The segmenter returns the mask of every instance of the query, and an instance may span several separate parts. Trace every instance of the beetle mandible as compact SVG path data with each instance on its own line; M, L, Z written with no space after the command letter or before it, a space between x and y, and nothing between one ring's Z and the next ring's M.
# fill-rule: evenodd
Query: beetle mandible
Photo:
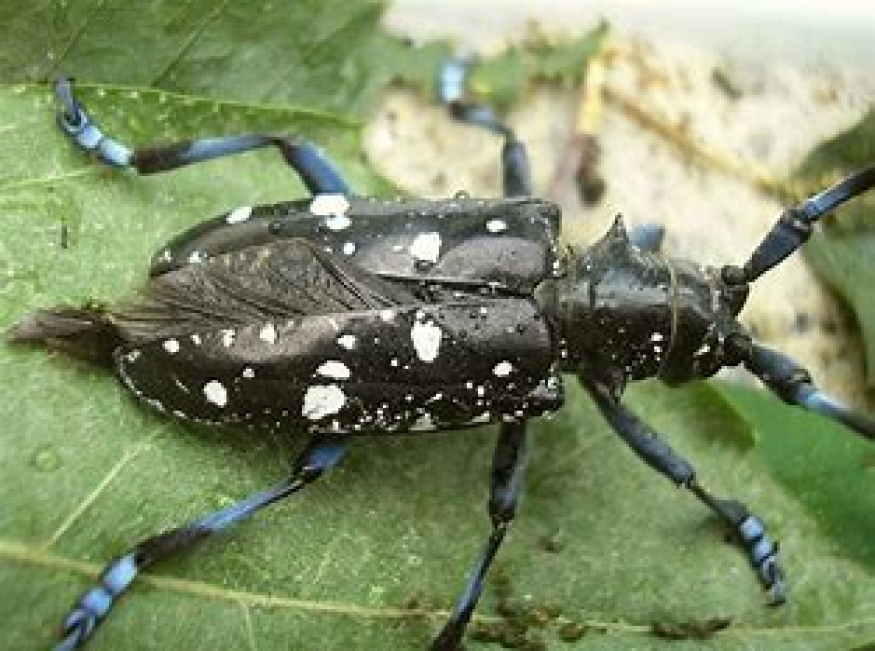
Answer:
M153 257L148 284L132 297L108 309L61 306L31 313L8 332L10 342L42 344L111 368L139 400L182 420L302 432L311 436L287 480L228 507L142 541L109 564L66 616L60 649L83 645L139 572L306 486L339 462L352 436L459 428L498 423L488 508L492 529L450 617L431 645L433 649L457 649L478 601L484 579L513 518L524 477L528 420L563 406L561 372L575 373L613 429L648 465L694 495L732 529L773 604L784 601L786 588L776 548L760 519L739 502L715 496L700 483L692 466L620 401L626 383L655 376L672 385L712 375L722 367L742 365L784 401L833 417L864 437L875 439L875 420L853 412L815 387L808 372L787 356L756 343L737 320L752 282L803 245L817 220L847 200L875 186L875 165L786 211L743 266L706 267L661 255L658 226L627 232L619 216L604 238L589 247L565 250L559 243L560 212L554 204L532 197L526 148L489 108L466 100L467 61L451 60L442 67L439 95L454 118L492 131L504 140L501 156L505 198L385 201L356 197L331 163L312 145L298 138L254 134L209 138L133 150L103 134L74 95L70 80L56 82L60 128L75 144L110 165L149 174L268 146L277 147L314 196L305 200L237 209L198 225L173 239Z

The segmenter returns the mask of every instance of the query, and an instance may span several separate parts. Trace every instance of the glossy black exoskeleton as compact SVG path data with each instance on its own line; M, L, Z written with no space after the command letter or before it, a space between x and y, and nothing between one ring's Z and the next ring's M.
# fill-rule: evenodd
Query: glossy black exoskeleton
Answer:
M484 577L514 515L525 464L526 420L562 407L562 372L575 373L617 433L649 465L698 497L732 528L774 604L783 601L785 588L775 545L758 518L737 502L716 497L698 483L693 468L619 401L627 382L656 376L672 385L711 375L725 366L743 364L781 398L838 419L863 436L875 439L875 424L816 390L807 372L785 356L757 345L737 320L752 282L807 240L813 222L843 202L875 185L875 166L787 211L743 267L706 268L659 254L653 228L627 233L619 217L601 240L586 248L565 250L559 243L560 214L555 205L532 197L525 148L486 108L465 102L462 90L466 67L454 61L443 69L442 98L454 117L503 135L505 198L389 201L353 197L342 178L314 147L298 139L256 135L206 139L134 151L103 135L74 97L69 81L58 82L61 128L80 146L112 165L152 173L269 145L277 147L315 195L309 199L267 206L241 207L192 228L156 253L148 284L131 298L108 309L60 307L34 312L10 331L11 341L44 344L113 368L127 387L150 406L184 420L306 433L311 438L288 480L196 521L145 540L110 564L67 616L61 649L82 645L140 571L307 485L339 461L350 437L500 424L489 506L493 529L451 617L433 643L435 649L457 648L479 597Z

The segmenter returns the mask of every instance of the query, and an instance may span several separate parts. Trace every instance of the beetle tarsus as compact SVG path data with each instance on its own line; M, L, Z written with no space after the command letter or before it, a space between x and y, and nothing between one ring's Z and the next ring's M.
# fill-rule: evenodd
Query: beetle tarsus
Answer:
M111 138L105 136L73 94L72 79L68 78L61 78L55 82L55 94L62 106L62 110L58 115L58 123L62 131L70 137L81 150L92 152L104 163L114 167L124 168L130 165L132 152L127 146Z

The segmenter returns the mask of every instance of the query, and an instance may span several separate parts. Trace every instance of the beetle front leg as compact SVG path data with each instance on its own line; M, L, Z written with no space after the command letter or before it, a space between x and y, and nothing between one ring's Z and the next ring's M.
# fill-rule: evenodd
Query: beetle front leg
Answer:
M523 481L527 456L526 433L526 421L507 423L502 425L493 458L490 498L488 507L493 529L491 534L479 557L470 572L468 582L449 620L431 646L432 651L451 651L458 648L482 591L484 578L505 536L508 527L514 516Z
M341 440L311 441L295 462L292 475L286 480L268 489L252 495L234 504L182 526L146 539L109 564L100 575L96 586L85 592L65 619L63 625L63 639L54 651L65 651L79 647L90 637L120 596L128 589L138 574L147 568L244 519L261 509L296 492L321 476L324 472L338 463L347 445Z
M151 147L132 149L115 139L105 136L73 94L71 79L61 79L55 83L55 93L63 108L57 117L59 126L82 150L95 153L99 160L114 167L123 168L131 167L141 174L150 174L168 171L188 165L271 146L278 147L286 161L299 175L312 194L351 194L350 188L335 167L314 145L299 138L256 134L205 138Z
M587 389L608 422L620 436L646 463L678 485L688 489L730 526L745 551L763 586L769 593L771 605L778 605L786 601L786 586L783 573L778 560L778 544L769 537L760 518L751 513L745 506L735 501L717 498L699 484L693 467L660 439L654 431L615 399L608 390L597 384L588 384Z
M819 390L812 382L809 372L788 356L745 339L739 346L745 367L762 381L770 390L787 403L797 405L826 416L843 424L866 439L875 440L875 420L855 412L837 400Z

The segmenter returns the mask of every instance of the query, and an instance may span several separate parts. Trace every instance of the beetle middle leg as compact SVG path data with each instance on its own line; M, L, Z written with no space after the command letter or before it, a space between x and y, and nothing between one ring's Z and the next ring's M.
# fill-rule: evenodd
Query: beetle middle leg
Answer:
M529 161L525 145L518 139L511 128L498 120L491 107L471 102L467 97L466 84L473 62L470 58L453 58L444 62L439 73L438 84L438 93L441 103L446 105L451 116L460 121L484 128L498 135L503 136L505 140L501 154L504 195L509 197L514 196L532 196L532 185Z
M432 651L452 651L459 647L465 630L481 594L484 579L514 517L519 494L522 487L527 457L526 421L502 423L493 458L490 496L488 509L492 524L492 533L469 574L468 581L449 620L431 646Z
M746 551L750 562L763 586L769 593L771 606L781 604L786 600L786 586L783 573L778 560L778 544L769 537L761 520L750 512L745 506L735 501L715 497L698 482L694 468L659 438L654 431L614 398L608 390L597 384L588 384L587 388L602 413L611 426L620 436L646 463L678 485L688 489L732 529L740 544Z
M438 96L454 119L477 126L504 137L505 141L501 156L504 196L532 196L533 190L528 153L524 143L518 139L513 130L498 119L491 107L474 103L467 98L466 84L474 61L467 58L453 58L443 63L438 80ZM660 250L664 236L664 227L655 223L644 223L630 229L629 238L633 245L645 251L656 252Z
M95 586L84 593L64 620L62 642L56 647L57 651L77 648L86 641L106 616L116 601L129 587L141 571L248 517L257 511L294 493L316 480L326 471L338 463L346 448L345 440L313 440L296 459L291 476L279 484L250 496L238 502L180 527L169 530L142 541L112 562L102 571Z

